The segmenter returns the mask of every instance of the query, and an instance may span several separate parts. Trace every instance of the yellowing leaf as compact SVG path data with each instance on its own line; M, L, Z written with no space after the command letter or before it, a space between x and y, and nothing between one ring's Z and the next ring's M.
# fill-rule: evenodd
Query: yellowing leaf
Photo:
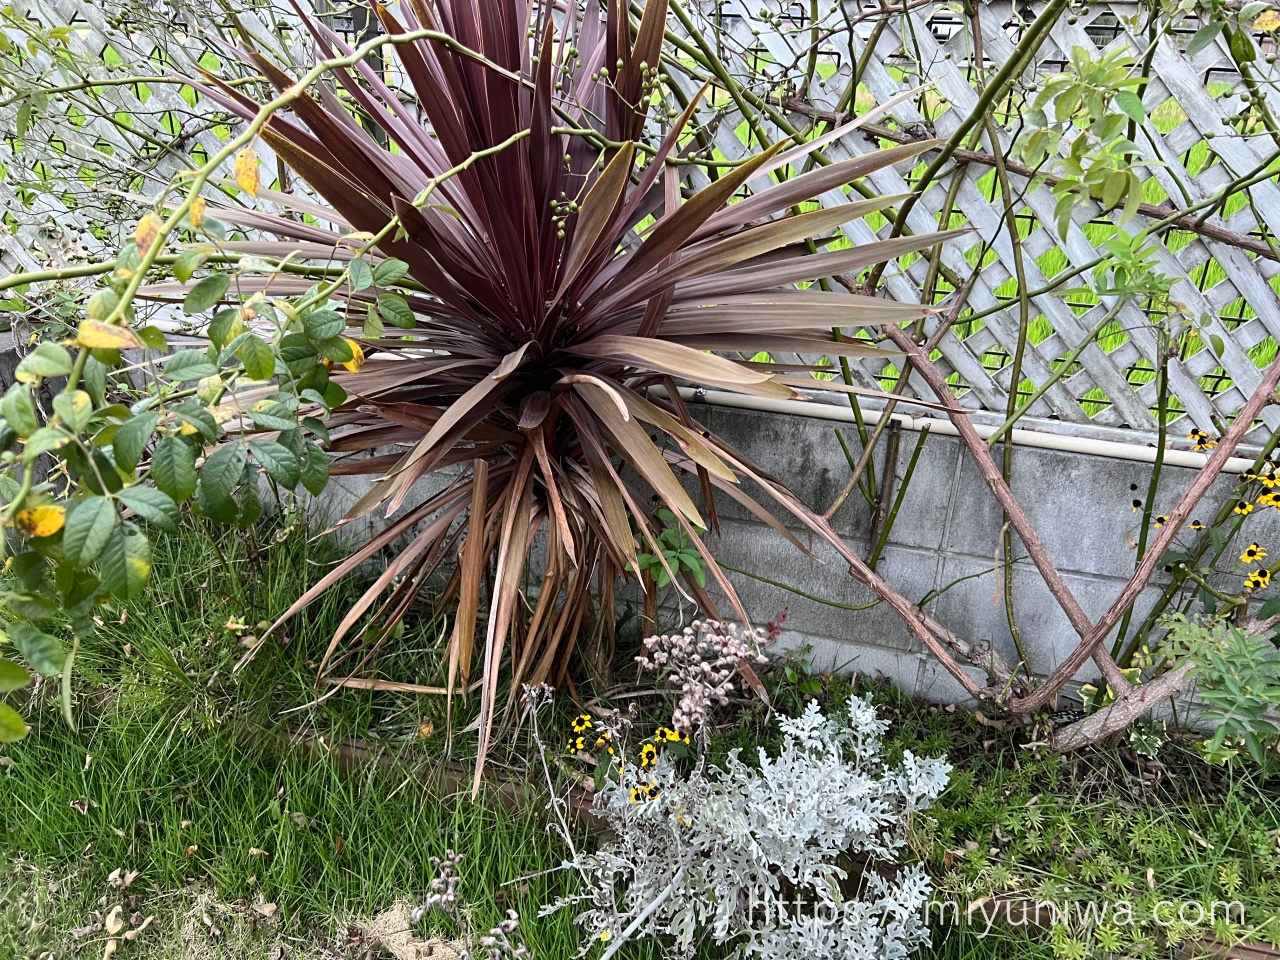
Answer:
M16 518L16 525L26 537L38 538L51 536L59 531L65 523L66 511L62 505L46 504L20 511Z
M198 229L201 225L205 215L207 203L203 197L195 197L188 212L188 220L193 229Z
M154 212L148 212L139 220L135 232L135 242L140 252L145 254L155 242L163 225L161 218Z
M97 320L87 319L80 326L77 341L80 346L92 349L141 349L143 344L129 327L108 324Z
M1275 9L1271 9L1263 12L1254 22L1253 29L1257 31L1266 32L1276 31L1280 26L1280 12Z
M225 389L225 385L220 376L214 375L200 380L197 385L197 396L204 404L214 404L220 399Z
M358 343L352 340L344 338L344 340L351 349L353 356L351 360L342 364L347 370L353 373L358 373L365 360L365 356L361 347Z
M259 161L251 144L237 154L234 164L234 174L236 182L242 189L253 197L257 196L260 185L258 167Z
M198 427L189 421L183 420L181 424L180 431L181 435L192 435L198 432Z

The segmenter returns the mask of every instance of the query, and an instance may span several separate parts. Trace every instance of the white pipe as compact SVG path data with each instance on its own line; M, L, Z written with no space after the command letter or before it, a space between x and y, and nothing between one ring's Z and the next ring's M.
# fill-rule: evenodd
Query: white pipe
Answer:
M704 402L711 405L845 422L856 422L848 406L812 401L771 399L713 390L704 391L682 386L678 391L686 400ZM1143 462L1154 463L1157 449L1151 446L1087 438L1065 436L1015 428L1009 432L1013 442L1018 445ZM917 431L927 428L933 433L948 436L958 436L959 432L949 420L931 416L917 416L895 413L890 417L905 429ZM1165 449L1164 463L1172 466L1202 468L1208 460L1208 455L1188 451ZM1230 457L1223 469L1228 473L1241 473L1252 469L1254 460L1241 457ZM974 423L974 428L980 437L987 440L999 427Z

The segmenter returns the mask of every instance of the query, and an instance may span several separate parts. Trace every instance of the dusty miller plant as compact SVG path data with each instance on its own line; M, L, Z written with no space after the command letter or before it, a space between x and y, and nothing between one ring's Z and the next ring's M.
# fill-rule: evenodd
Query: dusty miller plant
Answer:
M882 738L888 726L867 699L850 697L847 719L828 718L812 701L802 716L778 720L784 741L774 757L761 748L752 765L733 750L723 768L707 765L705 737L701 737L692 772L683 772L666 752L650 767L624 763L619 777L604 784L594 806L613 839L594 852L576 852L568 865L583 878L582 892L546 906L544 913L573 908L586 931L583 953L604 942L603 960L614 956L622 944L640 935L658 939L669 957L687 956L705 938L734 948L736 956L786 960L818 957L887 958L908 956L928 935L920 914L932 885L921 867L898 864L911 818L931 805L947 783L951 765L940 759L919 759L907 751L897 767L882 760Z

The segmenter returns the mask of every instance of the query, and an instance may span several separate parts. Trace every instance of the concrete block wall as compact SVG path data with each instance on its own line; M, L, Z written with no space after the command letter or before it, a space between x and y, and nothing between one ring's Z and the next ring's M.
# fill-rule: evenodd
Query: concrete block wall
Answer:
M876 570L912 601L937 593L925 606L963 638L991 640L1011 664L1019 660L1007 621L999 556L1004 515L957 438L930 434ZM1099 617L1121 590L1134 567L1140 516L1132 501L1145 497L1153 466L1143 462L1022 446L1015 448L1011 484L1056 565L1090 617ZM784 646L810 646L815 667L883 674L908 692L941 702L965 702L964 690L925 651L884 604L853 611L810 600L740 573L728 573L748 612L761 623L788 607ZM805 503L824 511L848 477L848 465L833 432L840 428L855 457L860 447L854 426L810 418L705 406L694 413L714 432L794 490ZM722 535L709 541L727 564L849 608L871 604L875 595L853 580L831 547L816 543L812 559L733 503L721 506ZM1016 619L1033 673L1048 674L1076 645L1077 637L1015 537L1013 594ZM835 530L865 558L872 515L864 499L855 493L834 520ZM1260 507L1246 519L1239 548L1256 539L1275 555L1280 548L1280 511ZM1167 514L1195 477L1194 469L1165 467L1154 510ZM1220 478L1194 515L1208 523L1233 484L1233 477ZM894 471L901 480L919 434L904 430ZM1229 552L1220 581L1237 588L1245 570ZM1138 600L1137 615L1148 612L1167 576L1162 572ZM1080 683L1097 678L1091 663L1076 676ZM883 450L874 457L878 477L885 473ZM1188 543L1193 535L1184 529L1178 540Z
M790 587L816 600L731 570L725 570L754 622L764 624L785 608L789 613L779 646L784 649L808 648L815 669L859 672L886 677L907 692L941 703L968 703L964 689L921 646L892 611L847 574L847 567L827 543L812 540L810 558L731 499L717 499L721 530L707 539L723 564ZM956 437L929 435L876 570L907 598L917 601L934 594L925 607L960 636L991 641L1011 664L1020 661L1006 619L999 554L1003 517L999 506ZM1146 494L1153 466L1139 461L1018 446L1013 459L1012 486L1058 568L1090 618L1099 617L1120 592L1134 567L1140 514L1131 505ZM692 411L704 424L819 511L826 509L843 485L850 469L833 431L840 429L855 457L861 450L854 426L823 419L702 405ZM1013 607L1032 671L1043 677L1074 649L1078 638L1014 535ZM868 556L872 514L864 499L855 493L833 520L833 527L861 556ZM1260 507L1246 519L1239 548L1255 540L1280 557L1280 511ZM336 477L317 505L324 516L336 519L369 487L367 477ZM1196 476L1193 468L1165 467L1154 512L1167 513ZM1219 479L1194 515L1207 523L1233 487L1233 477ZM662 627L677 628L696 614L667 591ZM444 487L452 477L437 475L419 482L402 508L408 509ZM904 430L894 471L900 484L919 434ZM1219 583L1234 590L1245 572L1233 549L1227 556ZM385 523L380 510L343 530L356 542ZM1169 578L1162 571L1139 599L1137 615L1146 614ZM811 542L800 524L777 507L774 511L803 542ZM1096 669L1088 663L1075 678L1078 684L1096 679ZM883 443L873 459L878 478L885 474ZM623 588L619 596L638 604L638 590ZM772 509L772 502L748 484L747 492ZM536 590L535 570L528 586Z

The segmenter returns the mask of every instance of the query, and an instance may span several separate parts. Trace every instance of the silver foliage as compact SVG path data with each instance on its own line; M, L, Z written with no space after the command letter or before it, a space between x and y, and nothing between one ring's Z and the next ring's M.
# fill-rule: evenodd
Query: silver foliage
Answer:
M849 699L846 719L827 717L813 702L800 717L779 719L783 742L775 757L761 748L751 765L735 750L722 769L698 761L692 774L682 774L667 753L651 769L625 767L620 778L601 789L596 803L614 838L597 851L577 853L571 865L585 881L583 894L551 904L545 911L573 908L587 931L585 951L606 943L603 960L636 935L659 938L670 957L688 956L703 938L734 945L739 957L797 960L824 957L866 960L907 956L928 937L920 914L932 887L921 867L899 865L910 819L928 808L946 786L951 766L942 759L920 759L908 752L898 766L888 766L882 759L883 737L888 725L866 698Z

